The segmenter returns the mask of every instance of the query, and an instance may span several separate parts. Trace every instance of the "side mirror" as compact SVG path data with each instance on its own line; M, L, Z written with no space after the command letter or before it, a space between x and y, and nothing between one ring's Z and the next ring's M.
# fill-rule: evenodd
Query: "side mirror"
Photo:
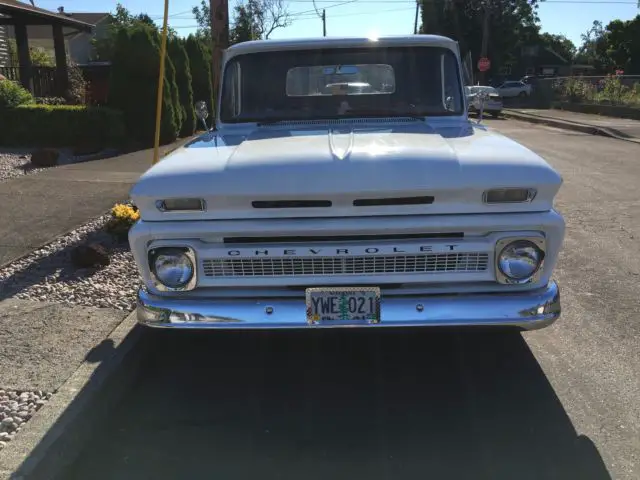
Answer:
M205 101L198 101L195 105L195 113L197 118L203 123L204 129L208 131L210 129L207 127L206 120L209 115L207 105Z
M453 97L451 96L447 96L445 100L445 107L447 111L453 111Z

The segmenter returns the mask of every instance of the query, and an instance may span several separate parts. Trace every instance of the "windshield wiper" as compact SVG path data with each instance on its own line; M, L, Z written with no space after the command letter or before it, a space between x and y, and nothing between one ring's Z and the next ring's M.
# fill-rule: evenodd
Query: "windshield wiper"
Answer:
M257 119L252 119L244 120L248 122L255 121L259 125L257 126L268 125L272 125L281 122L288 121L288 119L280 117L263 117L265 118Z
M424 114L409 112L399 112L395 110L357 109L351 109L343 114L324 114L308 116L276 117L251 118L243 119L243 121L250 122L255 122L260 126L267 126L283 122L321 120L343 119L347 118L368 117L374 118L377 117L402 117L420 120L424 120L425 116Z
M343 116L338 114L319 114L321 115L303 116L279 117L267 117L259 119L248 119L244 121L250 122L254 121L257 122L258 126L268 125L272 125L278 123L301 121L323 120L338 119L343 118Z

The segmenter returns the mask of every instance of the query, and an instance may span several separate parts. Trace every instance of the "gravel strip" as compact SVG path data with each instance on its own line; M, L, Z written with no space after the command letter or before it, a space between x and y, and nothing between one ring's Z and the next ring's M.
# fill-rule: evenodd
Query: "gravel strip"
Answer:
M29 154L17 154L0 152L0 182L24 175L38 172L44 170L43 168L32 168L31 166Z
M2 450L28 420L51 398L52 394L40 391L26 391L4 390L0 389L0 450Z
M14 262L0 270L0 298L12 297L27 300L60 302L64 304L113 308L130 311L135 308L137 290L142 282L127 242L117 242L101 229L110 216L105 215L89 222L25 257ZM109 251L110 265L102 268L93 268L79 269L72 264L70 257L71 252L75 246L87 243L100 243Z

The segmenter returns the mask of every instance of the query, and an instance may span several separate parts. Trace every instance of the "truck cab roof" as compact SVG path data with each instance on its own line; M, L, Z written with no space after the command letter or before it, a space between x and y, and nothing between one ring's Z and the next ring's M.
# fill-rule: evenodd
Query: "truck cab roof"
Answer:
M366 47L378 48L383 47L414 46L435 46L448 48L457 52L457 42L447 37L436 35L421 35L384 36L378 37L331 37L261 40L249 41L236 44L225 50L228 58L236 55L266 51L299 50L330 48L343 48Z

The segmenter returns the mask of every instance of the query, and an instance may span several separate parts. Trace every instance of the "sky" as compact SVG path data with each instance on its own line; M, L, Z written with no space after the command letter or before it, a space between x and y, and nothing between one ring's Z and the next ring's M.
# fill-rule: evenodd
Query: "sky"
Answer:
M316 7L326 10L327 36L355 36L413 34L416 0L316 0ZM616 19L629 20L640 14L637 0L546 0L540 4L538 11L542 31L566 36L578 47L581 43L581 34L587 31L595 20L601 20L605 26L609 21ZM293 24L285 29L277 29L270 38L288 38L322 36L322 20L315 14L313 0L286 0L293 18ZM115 10L116 0L35 0L37 6L52 10L62 6L69 12L102 12ZM169 24L181 34L186 35L196 30L196 23L190 9L201 0L169 0ZM133 13L146 13L161 24L164 5L163 0L119 0ZM239 0L229 0L231 8Z

